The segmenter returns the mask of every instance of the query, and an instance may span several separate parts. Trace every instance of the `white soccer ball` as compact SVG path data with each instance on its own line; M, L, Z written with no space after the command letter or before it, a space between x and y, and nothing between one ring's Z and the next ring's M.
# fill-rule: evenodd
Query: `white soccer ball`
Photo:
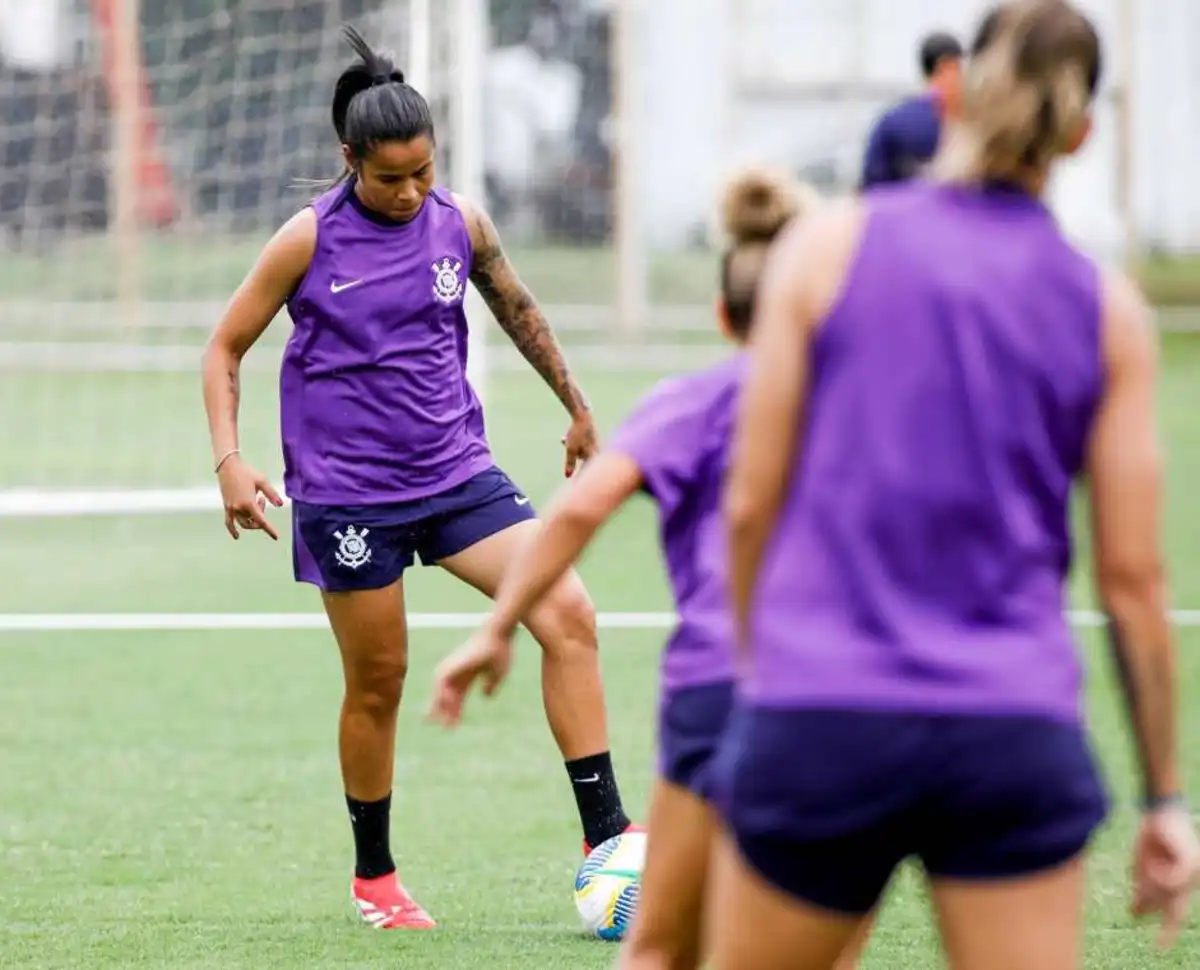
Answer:
M589 934L606 941L620 941L624 937L635 912L646 851L646 835L642 832L628 832L613 837L595 848L589 855L577 873L574 892L575 905L585 929Z

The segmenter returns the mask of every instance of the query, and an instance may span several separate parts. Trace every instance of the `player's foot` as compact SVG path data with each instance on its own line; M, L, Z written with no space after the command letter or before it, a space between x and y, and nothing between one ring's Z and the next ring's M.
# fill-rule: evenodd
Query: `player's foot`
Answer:
M646 828L635 823L631 823L621 834L630 833L644 833ZM595 847L590 845L585 838L583 842L583 853L586 858L591 853Z
M373 879L354 878L352 885L352 898L357 911L364 922L378 929L431 929L437 925L424 909L414 901L400 883L397 875L392 873L385 876Z

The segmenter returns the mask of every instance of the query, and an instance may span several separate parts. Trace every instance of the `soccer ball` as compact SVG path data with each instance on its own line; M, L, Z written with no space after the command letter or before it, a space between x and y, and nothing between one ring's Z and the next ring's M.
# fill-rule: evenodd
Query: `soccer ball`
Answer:
M628 832L613 837L595 848L589 855L577 873L574 891L575 905L584 927L589 934L606 941L620 941L624 936L635 913L646 850L646 834L641 832Z

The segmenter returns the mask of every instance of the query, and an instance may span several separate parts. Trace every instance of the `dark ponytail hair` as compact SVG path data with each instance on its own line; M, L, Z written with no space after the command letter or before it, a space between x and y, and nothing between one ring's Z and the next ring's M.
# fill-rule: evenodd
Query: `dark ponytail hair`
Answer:
M434 139L434 127L430 110L425 98L405 81L404 75L389 57L374 52L354 27L344 24L342 32L360 59L342 73L336 83L331 113L333 125L341 143L348 146L355 160L362 160L379 144L394 141L407 142L424 135Z

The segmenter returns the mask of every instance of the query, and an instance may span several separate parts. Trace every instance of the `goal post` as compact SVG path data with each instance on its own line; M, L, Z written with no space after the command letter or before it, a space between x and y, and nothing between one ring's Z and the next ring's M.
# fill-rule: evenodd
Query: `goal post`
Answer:
M429 0L450 7L454 13L453 40L456 51L449 74L450 82L449 126L452 150L451 183L455 191L481 205L486 203L483 145L483 102L484 66L488 49L487 0ZM488 379L488 347L487 334L491 321L490 313L476 289L472 286L467 288L468 342L467 379L482 402L486 402Z
M642 13L638 0L615 0L614 11L613 45L610 53L613 84L615 149L613 160L614 195L613 202L617 324L622 332L637 333L646 326L649 307L648 275L649 263L638 201L638 148L641 138L639 129L640 79L640 60L643 55L639 42Z
M404 70L409 83L430 100L440 138L448 145L450 165L444 176L455 193L485 205L483 146L483 75L487 52L487 0L404 0L407 40ZM474 286L469 286L465 302L468 321L467 379L482 403L487 395L489 311Z

